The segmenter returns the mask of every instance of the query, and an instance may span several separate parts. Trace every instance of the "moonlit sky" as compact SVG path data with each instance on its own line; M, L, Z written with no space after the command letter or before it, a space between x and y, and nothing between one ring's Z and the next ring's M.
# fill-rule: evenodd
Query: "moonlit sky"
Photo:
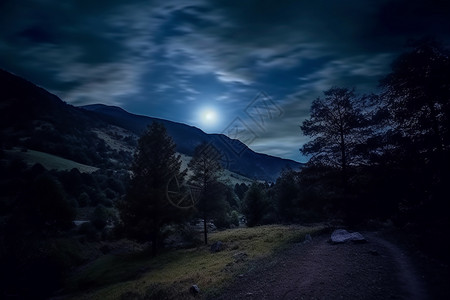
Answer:
M120 106L129 112L163 118L196 126L209 133L233 133L229 129L238 124L247 131L247 144L255 151L305 162L298 149L309 140L302 135L299 126L308 115L311 102L325 90L333 86L354 87L361 93L374 91L379 79L388 72L390 63L403 50L407 39L433 35L448 46L450 39L450 15L447 1L427 1L405 0L394 1L334 0L295 1L231 0L158 0L0 0L0 67L38 84L72 105L100 103ZM259 108L263 115L254 117Z

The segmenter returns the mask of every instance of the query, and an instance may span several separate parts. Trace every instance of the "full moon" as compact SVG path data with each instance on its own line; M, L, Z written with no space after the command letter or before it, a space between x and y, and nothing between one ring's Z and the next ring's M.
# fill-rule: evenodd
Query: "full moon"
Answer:
M211 109L207 109L202 112L202 119L203 123L210 125L214 124L217 120L217 115L215 111Z
M204 116L205 120L209 122L213 122L215 119L216 118L215 113L214 111L207 111Z

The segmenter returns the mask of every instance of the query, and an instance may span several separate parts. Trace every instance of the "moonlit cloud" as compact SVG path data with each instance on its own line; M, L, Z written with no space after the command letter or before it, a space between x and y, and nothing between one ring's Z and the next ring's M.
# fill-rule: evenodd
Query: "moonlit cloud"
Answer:
M308 1L281 1L130 0L66 1L46 0L0 1L0 67L26 78L56 94L65 101L75 105L102 103L120 106L135 113L150 115L190 124L205 129L194 113L204 106L220 107L220 119L213 131L220 133L237 117L247 122L258 136L249 146L256 151L304 161L298 150L307 140L300 132L299 125L308 115L311 102L332 86L355 87L359 93L373 92L381 77L388 73L391 61L404 50L403 46L408 39L432 34L449 45L450 12L444 2L428 2L424 0ZM267 119L262 130L246 113L246 108L261 90L270 95L284 113L280 118Z

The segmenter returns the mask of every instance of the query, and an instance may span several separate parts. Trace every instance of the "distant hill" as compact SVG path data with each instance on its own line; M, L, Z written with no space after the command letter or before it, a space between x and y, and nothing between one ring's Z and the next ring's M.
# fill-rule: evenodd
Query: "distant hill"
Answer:
M51 154L79 163L100 168L127 168L132 158L132 153L136 143L136 137L142 134L146 127L154 121L163 123L177 145L177 151L191 157L196 146L203 142L209 143L220 150L222 163L226 169L253 179L272 181L276 179L283 168L299 169L302 165L297 162L254 152L238 140L233 140L222 134L207 134L195 127L162 119L132 114L118 107L109 106L98 104L79 107L75 107L64 102L56 96L26 80L0 69L0 149L12 149L16 147L30 149Z
M103 168L107 164L105 144L92 130L92 128L105 128L108 124L92 116L84 110L75 107L64 102L56 96L26 80L0 69L0 147L6 149L17 147L25 148L52 154L84 164Z
M195 127L162 119L145 116L132 114L118 107L99 104L95 104L80 107L98 115L98 118L106 122L131 131L137 135L142 134L146 127L154 121L164 124L168 132L172 137L177 145L177 151L190 156L193 154L195 147L204 142L209 143L218 149L222 155L222 162L226 168L233 172L244 175L248 177L263 180L274 181L278 176L282 169L288 167L294 169L298 169L303 165L294 161L255 152L239 141L231 139L222 134L207 134Z

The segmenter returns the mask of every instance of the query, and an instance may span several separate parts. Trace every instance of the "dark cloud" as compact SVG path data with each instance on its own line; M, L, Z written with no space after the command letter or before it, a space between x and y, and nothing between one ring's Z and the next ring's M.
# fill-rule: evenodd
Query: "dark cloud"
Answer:
M0 66L39 84L73 104L102 103L119 105L134 112L156 116L200 126L196 111L206 104L220 108L222 122L213 130L221 133L236 116L248 121L258 135L250 146L259 151L300 160L298 149L306 140L302 137L298 126L308 114L310 102L333 85L356 87L359 92L373 91L379 78L388 72L390 61L403 50L403 46L408 39L432 34L449 44L450 16L446 1L404 0L295 1L161 0L71 0L65 1L43 0L4 1L0 1ZM270 95L284 111L283 117L267 120L263 130L252 123L244 111L261 89Z

